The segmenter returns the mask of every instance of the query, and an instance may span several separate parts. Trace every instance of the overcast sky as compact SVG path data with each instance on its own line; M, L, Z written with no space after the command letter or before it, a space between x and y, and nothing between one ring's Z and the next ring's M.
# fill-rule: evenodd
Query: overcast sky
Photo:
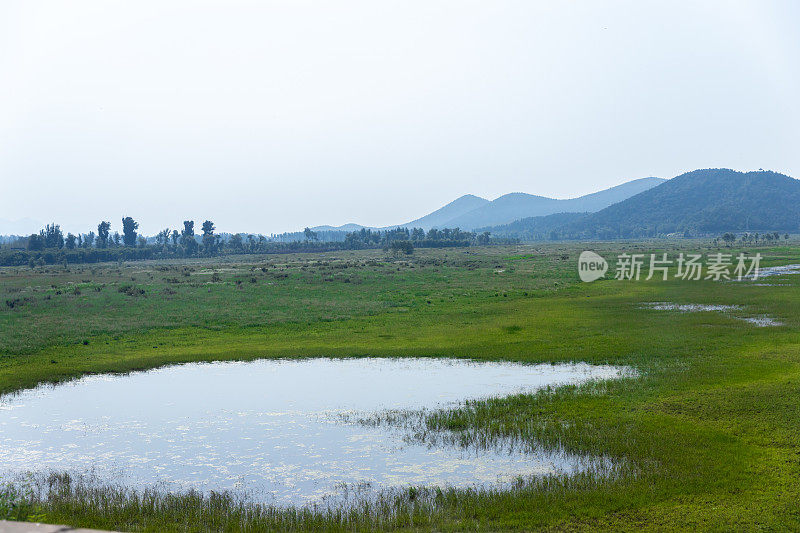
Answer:
M800 178L800 2L544 1L281 1L3 1L0 13L0 220L58 221L65 230L86 232L104 218L118 231L122 215L133 216L147 235L187 219L213 219L220 231L272 233L322 224L357 223L382 226L412 220L468 192L491 199L514 190L566 199L644 176L670 177L697 168L773 169Z

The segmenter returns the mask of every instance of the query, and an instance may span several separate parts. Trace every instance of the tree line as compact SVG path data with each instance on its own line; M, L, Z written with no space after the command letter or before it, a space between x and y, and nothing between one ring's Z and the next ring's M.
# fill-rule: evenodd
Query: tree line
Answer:
M37 234L33 234L26 238L25 248L30 251L47 250L105 249L118 247L143 248L149 246L190 256L202 253L213 255L217 252L222 238L214 233L215 229L214 223L208 219L202 223L202 235L199 240L195 237L194 221L184 221L182 230L165 228L156 235L154 243L148 243L148 239L138 233L139 223L129 216L121 220L122 235L118 232L111 233L111 222L102 220L97 227L97 233L90 231L88 233L75 235L69 232L65 235L58 224L49 224Z
M149 239L138 233L139 223L130 216L121 218L121 232L112 230L111 221L99 221L96 231L76 234L64 233L59 224L49 223L39 232L6 244L0 252L0 266L82 263L179 257L213 256L224 254L258 254L332 251L350 249L382 248L397 254L411 254L415 248L453 247L491 244L490 232L477 234L454 228L433 229L426 231L421 228L398 228L387 230L362 229L354 232L339 232L334 241L329 232L318 233L306 227L299 240L288 242L253 234L218 234L214 222L209 220L203 221L199 233L195 233L195 221L185 220L179 229L165 228Z
M479 234L463 231L458 228L432 228L426 232L423 228L411 228L399 227L394 229L384 230L372 230L364 228L363 229L345 234L345 242L356 246L380 246L385 248L397 241L409 241L413 246L422 248L451 247L478 245L487 245L491 243L490 232L486 231Z
M713 241L716 246L721 242L729 246L738 242L743 245L749 245L770 244L773 242L779 242L782 235L778 232L753 233L747 232L738 236L734 233L728 232L719 237L715 237ZM789 237L789 233L784 233L782 237L784 241L788 241Z
M69 250L95 248L102 249L113 247L126 246L130 247L146 245L146 238L137 235L138 223L131 217L123 217L122 222L123 235L116 231L112 236L110 233L111 223L107 221L102 221L98 224L96 235L93 230L85 234L74 235L70 233L64 234L59 225L54 223L48 225L37 234L31 234L27 239L26 248L32 251L50 249L60 249L65 248Z

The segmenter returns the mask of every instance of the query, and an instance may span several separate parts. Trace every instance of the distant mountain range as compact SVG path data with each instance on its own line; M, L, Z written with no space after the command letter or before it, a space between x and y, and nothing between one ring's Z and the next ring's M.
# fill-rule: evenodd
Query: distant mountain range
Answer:
M352 231L359 230L363 228L374 229L388 229L395 228L399 226L411 228L418 227L428 230L434 227L451 227L446 225L452 219L465 214L477 208L490 203L490 201L470 194L466 194L425 216L404 224L393 225L380 228L363 226L356 224L347 224L340 226L319 226L310 228L315 231Z
M571 213L567 212L535 217L527 217L508 224L478 228L474 231L481 233L487 231L496 237L515 238L525 241L534 241L561 238L561 234L557 231L569 224L584 218L591 213Z
M400 227L431 229L432 228L459 228L466 231L493 225L510 223L523 218L547 215L566 212L594 212L654 187L664 182L661 178L649 177L630 181L614 187L572 199L556 199L518 192L504 195L492 201L470 194L465 195L422 217L408 222L374 229L386 229ZM318 226L311 229L315 231L355 231L364 227L357 224L347 224L342 226Z
M443 228L445 227L454 228L458 226L450 225L450 222L465 216L472 212L492 204L489 200L470 194L466 194L431 213L422 217L401 225L405 227L417 227L425 229L426 231L432 228ZM461 229L471 229L463 225Z
M692 236L720 234L724 232L797 232L800 228L800 181L785 175L770 171L740 172L728 169L704 169L686 173L594 213L562 213L555 215L524 218L509 224L480 228L479 231L490 231L494 236L514 237L526 240L559 239L607 239L653 237L675 234L683 234Z
M465 230L471 230L482 227L509 223L526 217L541 216L566 212L593 212L597 211L661 184L666 180L660 178L650 177L635 180L604 190L576 198L562 200L522 193L509 193L469 211L437 224L433 227L458 227Z
M706 169L689 172L672 179L659 186L567 224L556 230L567 238L620 238L654 236L675 233L686 233L691 235L710 234L733 231L764 231L797 232L800 227L800 181L785 175L771 171L739 172L728 169Z

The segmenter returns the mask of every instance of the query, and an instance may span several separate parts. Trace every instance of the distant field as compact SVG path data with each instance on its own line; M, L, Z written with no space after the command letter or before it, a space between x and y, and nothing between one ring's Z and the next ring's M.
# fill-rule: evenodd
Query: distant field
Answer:
M433 316L445 309L503 298L520 298L525 293L550 292L577 281L574 271L575 255L553 247L520 257L519 250L534 250L527 247L494 247L447 250L418 250L412 258L397 258L379 251L363 251L315 254L248 256L169 262L148 261L120 264L6 268L0 270L0 328L0 352L12 354L28 354L49 346L78 344L92 335L140 333L158 328L192 327L209 328L274 326L280 324L310 325L317 322L336 321L391 312Z
M695 281L577 281L577 256L585 246L609 258L620 252L718 251L705 242L658 242L521 246L416 251L412 257L397 258L375 251L80 266L0 269L0 393L95 372L126 371L185 361L320 356L442 356L534 362L581 361L632 365L642 373L640 378L474 404L452 411L434 413L426 420L429 429L471 439L510 435L575 452L603 455L628 465L618 479L591 477L553 478L506 493L482 494L455 490L417 503L413 494L399 495L383 508L359 509L337 515L248 508L188 495L171 499L163 495L146 505L132 495L109 492L106 498L71 487L58 499L18 507L16 517L39 515L48 522L123 530L235 530L298 529L628 529L800 529L800 306L800 276L772 277L762 283ZM738 305L737 317L721 312L682 313L641 308L647 302ZM800 263L800 246L788 246L759 250L770 265ZM756 327L740 318L774 317L782 326Z

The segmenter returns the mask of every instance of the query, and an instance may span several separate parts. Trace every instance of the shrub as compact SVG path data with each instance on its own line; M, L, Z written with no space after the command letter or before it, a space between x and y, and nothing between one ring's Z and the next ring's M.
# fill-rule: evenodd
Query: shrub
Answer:
M145 296L145 290L134 286L129 284L125 284L118 288L118 292L125 294L129 296Z

